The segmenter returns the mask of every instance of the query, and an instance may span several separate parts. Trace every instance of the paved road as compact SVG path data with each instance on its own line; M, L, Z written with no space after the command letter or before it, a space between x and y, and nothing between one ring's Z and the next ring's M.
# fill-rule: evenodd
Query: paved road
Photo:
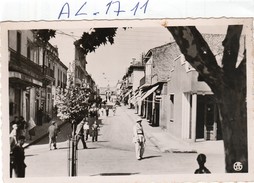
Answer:
M118 108L115 117L110 112L110 116L101 118L101 128L99 134L98 142L91 142L91 137L87 143L88 149L82 149L82 143L79 144L78 157L78 176L92 176L125 175L169 174L174 173L188 173L192 174L197 167L196 158L197 154L193 153L161 153L151 142L147 141L143 160L139 161L135 159L134 145L132 142L132 127L134 123L125 111L128 109ZM58 139L58 149L53 151L49 151L48 142L47 138L43 139L37 144L26 149L27 177L33 177L64 176L68 176L67 165L68 137L70 133L70 125L68 124L62 127ZM217 159L222 157L213 157Z

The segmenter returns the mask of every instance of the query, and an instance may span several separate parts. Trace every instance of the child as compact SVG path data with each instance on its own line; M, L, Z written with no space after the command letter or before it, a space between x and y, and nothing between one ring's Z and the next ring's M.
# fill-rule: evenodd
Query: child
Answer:
M206 163L206 156L203 154L199 154L197 157L197 161L199 165L199 168L195 170L195 174L198 174L211 173L205 166L204 164Z

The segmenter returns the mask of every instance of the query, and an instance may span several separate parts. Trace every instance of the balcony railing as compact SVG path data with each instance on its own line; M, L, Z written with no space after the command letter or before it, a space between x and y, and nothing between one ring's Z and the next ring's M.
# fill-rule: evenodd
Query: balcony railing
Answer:
M54 78L54 71L48 67L47 66L43 66L43 74L47 76L49 76L53 78Z
M9 69L11 71L17 71L24 74L31 76L36 79L41 80L43 75L42 68L37 64L32 61L26 57L22 55L11 49L9 49L10 54Z

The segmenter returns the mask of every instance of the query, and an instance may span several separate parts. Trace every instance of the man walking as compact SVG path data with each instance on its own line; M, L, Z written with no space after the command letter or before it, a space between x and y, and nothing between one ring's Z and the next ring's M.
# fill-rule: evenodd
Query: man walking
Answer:
M54 149L57 149L56 144L56 140L58 132L58 127L55 121L52 121L51 124L48 129L49 135L49 147L51 151L51 144L53 144Z
M76 149L78 149L78 144L81 139L83 146L84 149L88 149L87 148L85 140L84 130L85 118L77 125L76 132L76 138L77 142L76 145Z
M141 124L142 120L143 119L140 119L136 121L136 123L133 128L133 141L135 144L136 156L137 160L141 160L143 158L145 143L146 140L144 134L143 128Z
M25 139L25 136L19 136L18 139L17 143L12 149L11 156L12 154L12 160L11 158L12 164L12 168L14 169L15 177L20 178L24 178L25 176L25 172L26 164L24 163L25 157L24 148L22 147L24 143ZM11 176L12 178L12 173Z
M99 140L98 139L99 123L98 125L97 121L94 121L93 125L92 126L92 142Z

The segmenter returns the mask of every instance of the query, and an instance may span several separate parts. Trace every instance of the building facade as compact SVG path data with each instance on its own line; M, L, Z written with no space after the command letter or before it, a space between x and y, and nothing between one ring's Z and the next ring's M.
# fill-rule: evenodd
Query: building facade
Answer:
M40 98L40 89L43 85L43 70L41 66L43 61L39 59L41 55L40 49L33 46L34 39L33 32L24 30L20 31L13 31L8 31L9 67L9 108L10 120L12 121L15 116L23 116L27 121L31 117L36 118L36 112L40 105L39 96Z
M56 69L55 71L56 64L61 62L58 57L58 50L49 43L42 43L37 39L35 39L36 30L12 30L8 32L9 62L9 105L10 121L16 116L23 116L27 120L33 118L37 125L41 125L44 122L46 122L53 117L54 91L55 75ZM67 84L66 83L61 85L63 86Z
M207 140L222 140L221 122L219 116L219 111L216 99L213 94L209 86L204 81L195 69L191 67L182 54L178 52L179 54L173 60L169 60L173 65L167 81L167 95L164 101L165 111L167 115L164 118L166 122L165 126L170 133L177 137L188 141ZM223 53L222 41L224 40L225 35L215 34L204 34L203 36L216 58L218 65L222 66L221 60ZM241 44L240 53L243 53L244 46L243 45L244 41L242 38L240 44Z
M72 83L76 85L74 86L82 86L87 88L90 89L90 92L91 94L89 99L92 103L92 101L96 102L99 95L99 92L98 87L90 74L87 72L86 67L87 62L86 57L86 55L82 49L81 47L80 49L79 41L75 41L74 43L75 49L74 61L71 63L70 64L67 76L67 80L71 80L72 80ZM69 85L71 83L68 81L67 81Z

